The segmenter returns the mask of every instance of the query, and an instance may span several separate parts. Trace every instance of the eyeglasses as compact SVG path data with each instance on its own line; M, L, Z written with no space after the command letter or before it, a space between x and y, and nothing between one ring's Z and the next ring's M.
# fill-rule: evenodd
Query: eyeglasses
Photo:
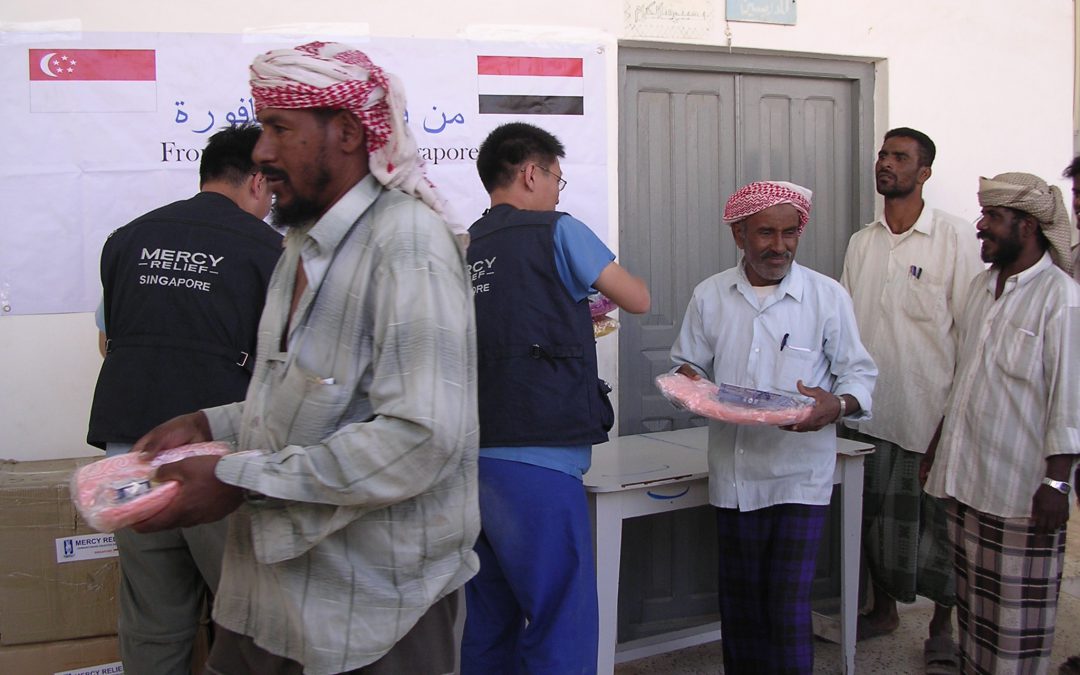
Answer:
M561 193L567 185L567 181L561 177L561 175L555 173L549 169L538 164L532 164L539 169L551 176L555 177L558 182L558 189ZM522 173L528 168L526 167L521 169Z

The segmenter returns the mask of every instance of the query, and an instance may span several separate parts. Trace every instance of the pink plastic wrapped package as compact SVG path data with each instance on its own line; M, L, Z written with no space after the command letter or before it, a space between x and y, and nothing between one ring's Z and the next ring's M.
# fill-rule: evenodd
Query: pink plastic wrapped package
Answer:
M813 400L806 397L794 398L780 394L726 384L718 385L703 378L694 380L679 374L669 373L655 377L656 386L668 400L699 415L724 422L745 425L762 425L785 426L801 422L808 418L813 408Z
M619 325L618 320L606 315L610 312L618 309L617 305L603 294L595 294L589 298L590 313L592 318L594 331L594 338L599 338L616 331Z
M71 492L74 505L90 526L101 532L113 532L151 517L166 507L178 493L180 484L172 480L159 483L150 480L158 466L190 457L204 455L223 455L233 451L231 443L208 442L187 445L161 452L149 461L145 461L140 453L128 453L107 458L89 464L76 471L72 478Z
M589 298L590 311L591 315L594 319L601 316L605 315L618 308L616 304L608 298L602 294L595 294Z

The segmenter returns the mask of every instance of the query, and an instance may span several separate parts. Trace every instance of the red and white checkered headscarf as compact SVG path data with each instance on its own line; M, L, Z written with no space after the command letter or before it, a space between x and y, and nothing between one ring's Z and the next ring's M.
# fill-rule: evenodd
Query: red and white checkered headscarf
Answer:
M380 183L389 188L396 188L418 198L450 222L447 204L427 177L413 137L405 121L405 90L398 78L373 64L366 54L348 45L338 43L312 42L293 48L270 51L255 58L250 68L250 81L256 112L269 108L294 109L344 109L356 116L365 129L370 171ZM462 223L451 223L450 228L456 235L467 231Z
M723 215L723 221L731 223L737 222L775 205L787 203L795 207L799 215L798 233L801 235L808 221L811 208L812 191L796 184L782 181L759 181L748 184L736 191L728 200Z

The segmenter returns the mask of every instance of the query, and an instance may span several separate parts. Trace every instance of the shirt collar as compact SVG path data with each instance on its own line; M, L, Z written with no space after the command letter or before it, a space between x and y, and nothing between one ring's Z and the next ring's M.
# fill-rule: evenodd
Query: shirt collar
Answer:
M780 295L788 295L797 301L801 301L805 283L804 272L797 262L793 261L788 273L779 284ZM736 288L745 296L749 298L755 297L753 289L745 273L745 257L743 256L736 267L737 274L731 285Z
M1008 278L1005 283L1005 288L1003 294L1011 289L1022 287L1029 283L1047 269L1055 266L1048 249L1039 260L1032 266ZM987 278L987 290L992 294L996 293L996 284L1001 271L1000 269L991 268L990 273Z
M925 235L931 235L933 231L933 210L924 201L922 211L913 226L902 235L906 235L912 232L918 232ZM888 225L884 213L878 222L891 236L892 232Z
M376 199L383 187L372 174L368 175L352 187L318 220L311 227L288 231L289 237L299 237L306 252L310 251L316 257L330 256L359 217Z

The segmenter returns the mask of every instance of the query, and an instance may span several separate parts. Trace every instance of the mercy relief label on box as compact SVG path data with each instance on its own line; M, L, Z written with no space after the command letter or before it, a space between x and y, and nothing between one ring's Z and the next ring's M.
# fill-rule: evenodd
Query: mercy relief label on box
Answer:
M96 666L54 673L54 675L119 675L125 672L121 661Z
M56 551L56 559L58 563L63 563L114 557L118 555L114 534L89 534L55 539Z

